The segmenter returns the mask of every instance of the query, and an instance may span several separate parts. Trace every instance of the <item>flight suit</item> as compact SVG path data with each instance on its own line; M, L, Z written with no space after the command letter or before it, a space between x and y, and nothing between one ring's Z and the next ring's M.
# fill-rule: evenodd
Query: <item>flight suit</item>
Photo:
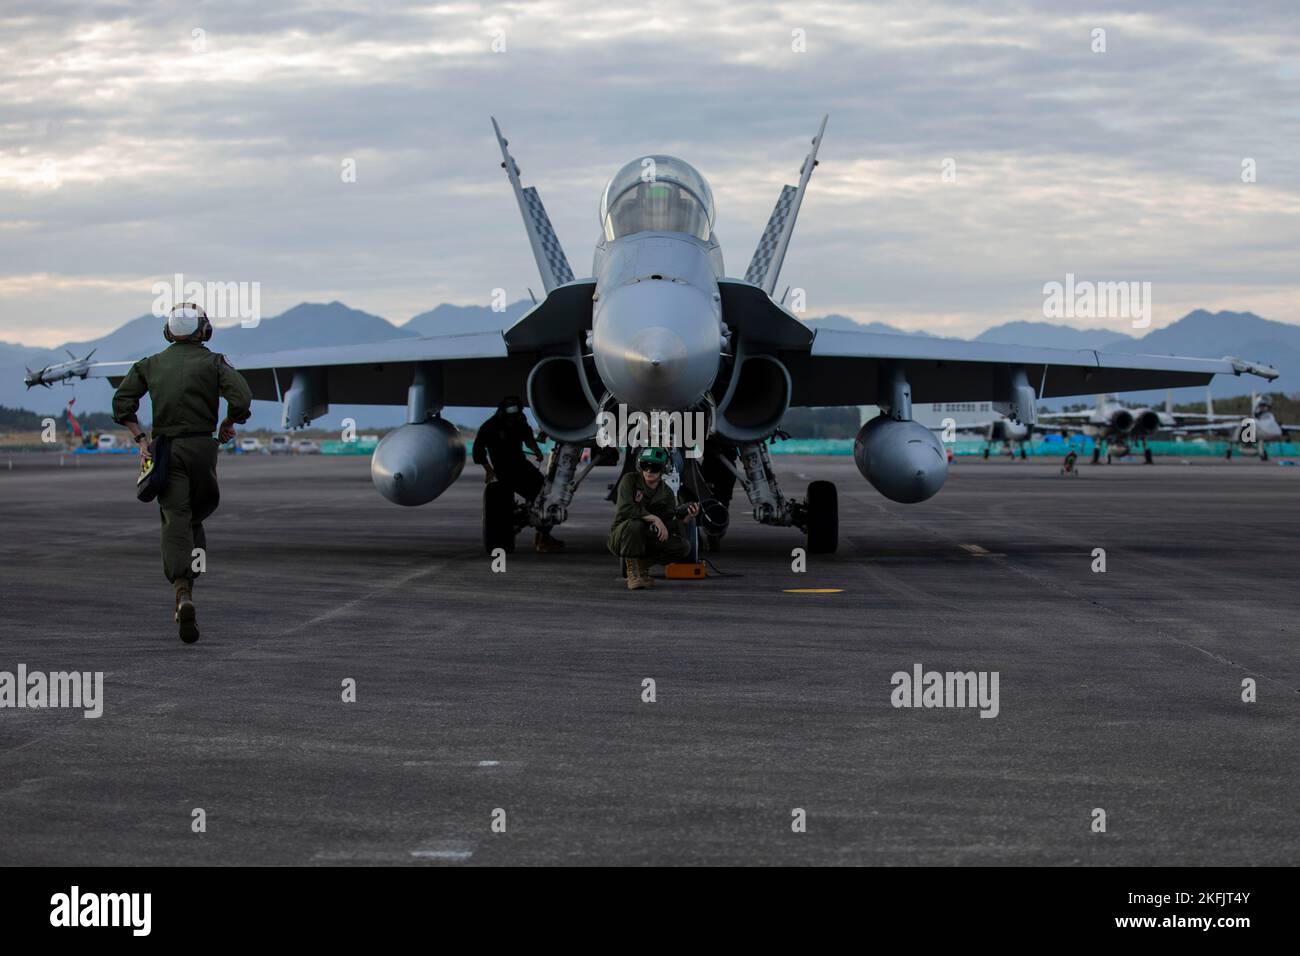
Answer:
M617 485L615 518L607 542L608 549L616 556L664 564L685 558L690 552L690 545L683 537L681 525L673 513L677 506L677 496L662 478L654 490L649 489L640 472L625 474ZM666 541L659 541L652 526L643 518L651 514L657 515L670 533Z
M218 425L219 398L227 400L227 419L236 424L246 421L251 413L251 391L245 379L219 355L197 342L177 341L161 352L134 363L113 397L113 419L119 424L135 423L140 400L147 392L151 399L153 416L151 438L167 436L170 441L167 481L158 499L161 514L163 571L170 582L195 578L193 548L207 548L202 522L216 510L220 499L216 471L219 444L213 435Z
M523 415L507 415L497 411L480 426L473 443L472 458L475 464L484 465L490 463L497 479L531 504L542 490L545 478L526 458L522 446L536 442L531 428Z

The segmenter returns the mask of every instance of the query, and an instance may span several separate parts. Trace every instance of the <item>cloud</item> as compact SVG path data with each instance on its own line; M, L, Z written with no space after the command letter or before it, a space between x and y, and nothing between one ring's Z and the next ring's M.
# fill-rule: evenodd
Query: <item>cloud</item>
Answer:
M713 183L728 271L741 274L782 183L793 179L822 112L832 114L820 160L780 282L807 289L810 308L965 335L1010 319L1041 318L1041 286L1070 272L1097 280L1151 280L1158 326L1193 306L1217 304L1300 322L1293 251L1300 245L1300 170L1294 165L1300 14L1292 2L1260 3L1248 18L1212 2L1076 7L1060 4L663 2L655 4L343 4L116 5L112 3L9 2L0 31L0 338L43 344L99 334L149 309L151 281L179 271L204 281L260 281L268 314L302 299L336 299L399 322L442 301L486 303L497 286L515 299L540 286L486 119L498 115L528 183L538 186L577 273L586 272L597 230L596 207L605 178L630 158L649 152L674 152L698 166ZM1258 182L1241 182L1242 160L1254 160ZM1106 30L1106 53L1092 52L1094 29ZM956 182L940 178L944 158L956 162ZM344 161L355 161L356 183L342 181ZM794 31L801 31L807 52L793 50Z

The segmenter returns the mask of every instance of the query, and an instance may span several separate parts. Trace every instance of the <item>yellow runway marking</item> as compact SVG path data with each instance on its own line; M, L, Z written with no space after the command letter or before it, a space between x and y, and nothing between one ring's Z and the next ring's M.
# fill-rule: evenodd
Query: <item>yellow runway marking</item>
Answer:
M801 588L797 589L784 589L784 593L807 594L819 594L842 593L844 589L834 588Z

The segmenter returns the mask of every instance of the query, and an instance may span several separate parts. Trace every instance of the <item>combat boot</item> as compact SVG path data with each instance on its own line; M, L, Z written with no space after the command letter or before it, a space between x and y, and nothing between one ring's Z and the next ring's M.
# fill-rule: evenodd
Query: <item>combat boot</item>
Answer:
M631 590L643 589L647 586L643 581L640 574L640 562L633 559L625 559L625 565L627 588Z
M640 582L640 587L645 588L654 588L654 581L651 575L651 562L644 560L637 560L635 563L635 572Z
M547 532L540 531L535 532L534 545L535 550L539 553L555 553L564 550L564 543L552 536Z
M176 600L175 609L175 621L179 626L179 636L184 643L191 644L199 640L199 631L196 619L196 609L193 601L192 590L192 582L187 579L181 579L174 582Z

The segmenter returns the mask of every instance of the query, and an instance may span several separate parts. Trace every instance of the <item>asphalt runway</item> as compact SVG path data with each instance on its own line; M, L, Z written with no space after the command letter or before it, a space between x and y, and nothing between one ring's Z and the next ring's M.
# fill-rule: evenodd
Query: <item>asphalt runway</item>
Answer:
M191 647L178 642L158 552L158 511L133 499L134 461L20 456L0 476L0 671L104 671L103 716L92 720L68 709L0 709L0 864L1296 864L1300 710L1295 536L1300 525L1300 469L1249 461L1084 466L1080 478L1059 477L1055 460L958 462L937 498L908 507L882 499L844 458L776 458L786 492L802 494L809 478L835 479L840 489L840 552L791 571L797 531L761 527L739 513L716 564L727 576L628 593L603 545L612 512L602 498L613 469L598 469L579 492L561 556L522 547L494 574L478 540L482 472L472 466L443 498L418 510L395 507L373 492L366 458L222 458L223 505L208 526L208 573L195 588L203 639ZM971 708L894 708L891 676L922 668L999 673L999 711L991 720ZM1242 702L1244 679L1257 682L1257 702ZM1094 548L1105 549L1106 573L1092 572ZM356 702L342 702L344 680L356 681ZM203 809L207 832L192 832L194 809ZM644 679L654 679L656 701L642 702ZM793 832L794 810L806 811L806 832ZM1096 808L1105 810L1106 832L1093 832Z

